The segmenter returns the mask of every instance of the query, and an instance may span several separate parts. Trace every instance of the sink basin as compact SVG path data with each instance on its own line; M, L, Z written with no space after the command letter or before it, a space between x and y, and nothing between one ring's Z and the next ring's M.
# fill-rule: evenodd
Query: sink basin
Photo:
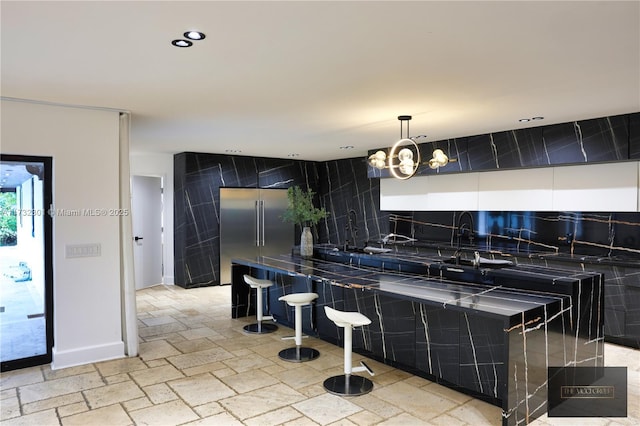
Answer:
M501 259L489 259L480 257L478 266L484 268L494 268L494 269L507 267L515 265L512 261ZM473 260L469 259L459 259L459 261L454 257L442 261L443 263L463 266L473 266Z

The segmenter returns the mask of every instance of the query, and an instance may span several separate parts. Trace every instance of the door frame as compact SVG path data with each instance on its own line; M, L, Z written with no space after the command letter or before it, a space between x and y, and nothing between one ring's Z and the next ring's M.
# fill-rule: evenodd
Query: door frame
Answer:
M3 361L0 366L0 371L7 371L34 366L46 364L50 364L52 360L52 351L54 344L53 323L54 325L54 301L53 292L54 286L53 263L53 218L50 209L53 204L52 183L52 179L53 157L22 155L0 154L0 161L25 162L25 163L34 162L42 163L44 166L43 177L43 207L46 211L42 213L43 222L44 252L44 290L45 322L46 353L30 357L7 361Z
M160 179L161 199L161 208L159 212L161 225L160 239L161 249L161 283L158 284L166 284L166 255L165 250L166 246L165 237L166 230L165 215L165 206L166 202L165 195L165 181L167 177L153 174L132 173L130 176L131 200L135 195L133 192L133 181L134 177L148 177ZM132 233L135 237L133 218L134 213L133 209L134 207L132 202L131 206L132 224ZM134 273L134 286L136 291L146 287L138 288L138 284L136 281L135 271ZM136 257L132 251L134 266L134 271L137 270ZM135 246L135 241L133 243Z

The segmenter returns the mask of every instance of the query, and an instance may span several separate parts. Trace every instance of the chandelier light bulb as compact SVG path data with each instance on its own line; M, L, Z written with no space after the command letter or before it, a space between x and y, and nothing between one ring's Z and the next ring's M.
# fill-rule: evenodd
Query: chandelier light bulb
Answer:
M380 150L375 153L369 156L369 164L373 167L377 168L378 169L384 169L386 166L386 153Z
M411 163L413 162L413 152L408 148L404 148L400 150L398 154L398 158L401 163L405 163L407 161Z

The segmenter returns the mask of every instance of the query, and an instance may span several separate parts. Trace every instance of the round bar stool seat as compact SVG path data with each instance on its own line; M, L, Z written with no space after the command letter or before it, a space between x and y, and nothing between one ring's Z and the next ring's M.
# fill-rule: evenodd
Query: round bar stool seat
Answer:
M315 349L307 347L302 347L302 307L311 304L313 300L318 299L318 294L314 293L293 293L279 297L279 300L285 302L290 306L295 307L295 347L285 349L279 352L279 357L284 360L294 362L302 362L314 360L320 356L319 352Z
M246 274L243 277L246 283L252 288L256 289L256 311L257 323L249 324L243 327L244 331L248 333L259 334L271 333L277 330L278 328L275 324L263 323L263 320L272 320L273 316L263 316L263 305L262 298L263 289L270 287L274 284L271 280L255 278Z
M373 389L373 383L370 379L360 376L351 374L352 372L367 371L370 375L374 375L373 371L362 361L360 367L352 367L352 331L354 327L362 326L370 324L371 320L364 315L357 312L352 312L338 311L325 305L325 312L328 318L338 326L344 328L344 374L330 377L324 381L323 386L330 393L342 396L356 396L365 394L369 392Z

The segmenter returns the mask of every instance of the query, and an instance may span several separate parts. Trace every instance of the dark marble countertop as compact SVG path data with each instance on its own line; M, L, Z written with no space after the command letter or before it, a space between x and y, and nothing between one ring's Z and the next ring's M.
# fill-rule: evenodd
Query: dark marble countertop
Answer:
M318 259L305 259L295 255L281 255L277 256L263 256L255 258L236 258L231 261L236 264L265 269L294 276L303 276L313 280L329 282L334 285L392 294L397 296L440 305L450 309L474 312L503 319L520 319L522 313L551 304L559 304L567 296L546 292L533 292L501 286L465 283L434 276L423 276L398 272L380 272L379 269L362 266L357 264L341 263Z

